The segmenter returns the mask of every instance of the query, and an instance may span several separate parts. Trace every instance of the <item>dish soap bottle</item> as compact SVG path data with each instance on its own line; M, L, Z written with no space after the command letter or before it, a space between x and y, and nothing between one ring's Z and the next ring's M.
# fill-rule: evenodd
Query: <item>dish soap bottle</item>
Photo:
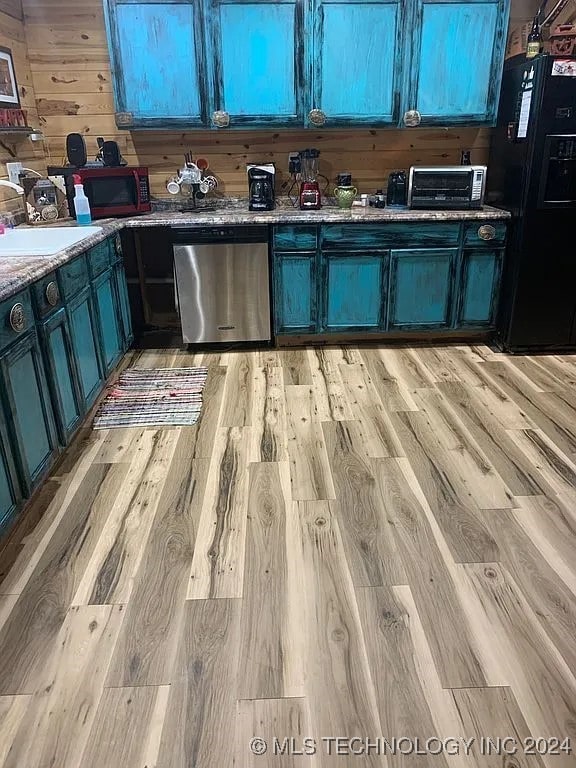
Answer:
M87 225L91 224L92 220L89 201L85 194L80 175L74 174L73 177L75 190L74 205L76 216L77 225Z

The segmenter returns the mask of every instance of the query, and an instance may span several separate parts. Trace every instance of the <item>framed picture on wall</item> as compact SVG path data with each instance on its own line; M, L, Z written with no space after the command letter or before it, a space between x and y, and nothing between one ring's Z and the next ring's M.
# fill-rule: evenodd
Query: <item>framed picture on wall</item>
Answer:
M0 108L16 109L20 107L20 102L11 50L7 48L0 46Z

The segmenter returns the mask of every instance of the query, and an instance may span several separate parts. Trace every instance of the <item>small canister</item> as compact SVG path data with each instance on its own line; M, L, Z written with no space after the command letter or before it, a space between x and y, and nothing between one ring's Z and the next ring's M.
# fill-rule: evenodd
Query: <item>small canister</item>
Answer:
M382 189L376 190L374 197L374 207L379 208L385 208L386 204L386 197Z

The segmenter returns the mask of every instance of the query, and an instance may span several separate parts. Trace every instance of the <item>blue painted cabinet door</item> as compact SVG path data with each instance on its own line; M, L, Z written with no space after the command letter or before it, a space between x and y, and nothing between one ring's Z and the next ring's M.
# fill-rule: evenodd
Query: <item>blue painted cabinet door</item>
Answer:
M130 306L125 271L123 263L119 262L114 267L114 274L116 295L119 306L120 331L121 335L122 351L126 351L131 345L133 337Z
M324 328L329 331L358 330L369 329L378 330L384 317L385 293L384 287L386 274L387 254L325 254L323 256L325 275L323 281L325 288L323 307Z
M40 326L41 339L51 395L61 444L66 446L79 423L83 413L81 396L78 386L78 377L74 355L72 341L65 308L61 308Z
M121 356L123 345L117 294L114 283L115 279L114 268L110 268L93 282L93 290L99 341L105 376L111 372Z
M360 0L353 2L346 0L319 0L315 13L313 68L313 106L326 114L326 127L339 125L368 123L372 125L394 123L398 121L403 43L402 3L397 0Z
M444 124L489 123L495 120L506 40L509 0L415 0L415 18L412 27L412 67L406 68L409 81L409 108L419 110L422 125L438 123Z
M276 253L275 258L274 278L275 298L275 330L276 334L316 332L317 328L316 267L316 254L292 253Z
M11 415L8 426L18 468L24 490L29 495L53 459L57 450L57 440L52 408L39 343L35 333L29 333L5 352L0 359L2 386L6 399L6 412Z
M454 276L454 265L458 250L454 249L426 249L392 250L391 256L389 328L440 328L449 326L451 317L451 300Z
M304 106L308 84L304 76L304 59L308 36L304 28L304 0L211 0L208 18L210 47L208 55L213 65L214 108L226 111L230 117L230 127L249 125L302 125Z
M69 304L67 308L77 370L84 411L88 410L94 402L100 391L103 384L103 380L97 326L93 308L91 292L88 286Z
M191 126L207 125L208 103L205 47L201 0L157 0L136 2L129 0L107 0L105 5L108 37L114 80L118 127Z
M457 323L460 327L483 326L490 326L494 324L500 278L502 254L501 250L483 249L476 250L465 250L463 254L460 294Z
M22 497L15 467L14 458L3 413L2 405L0 403L0 535L3 533L12 520L17 510Z

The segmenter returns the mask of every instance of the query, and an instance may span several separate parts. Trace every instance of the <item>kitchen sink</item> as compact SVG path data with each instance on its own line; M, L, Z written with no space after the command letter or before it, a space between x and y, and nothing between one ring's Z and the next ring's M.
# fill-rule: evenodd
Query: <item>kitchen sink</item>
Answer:
M50 256L83 240L102 231L101 226L72 227L45 227L8 230L5 234L0 235L0 257L27 257Z

